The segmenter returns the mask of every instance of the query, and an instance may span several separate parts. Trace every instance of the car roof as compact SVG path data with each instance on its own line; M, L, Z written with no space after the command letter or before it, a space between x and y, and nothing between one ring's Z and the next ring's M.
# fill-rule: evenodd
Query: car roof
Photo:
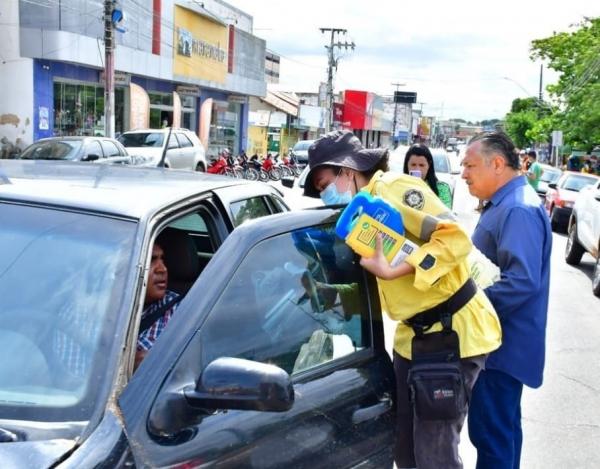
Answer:
M273 191L269 185L202 173L158 168L136 167L55 161L0 160L0 201L6 200L24 203L52 205L73 209L99 212L122 217L140 219L163 208L183 200L189 199L203 193L226 187L252 184L264 187L265 194Z
M107 137L99 136L93 136L63 136L49 137L37 140L37 141L33 143L38 143L50 141L80 141L88 139L92 139L105 140L115 141L115 139Z

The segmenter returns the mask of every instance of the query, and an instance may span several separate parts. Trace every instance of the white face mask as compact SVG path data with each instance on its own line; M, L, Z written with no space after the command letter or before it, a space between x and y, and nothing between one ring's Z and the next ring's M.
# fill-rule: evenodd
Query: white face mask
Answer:
M327 186L324 190L320 192L320 197L325 205L347 205L352 199L352 193L349 188L350 186L350 181L348 185L348 189L344 192L339 192L336 185L337 179L339 178L339 174L334 181Z

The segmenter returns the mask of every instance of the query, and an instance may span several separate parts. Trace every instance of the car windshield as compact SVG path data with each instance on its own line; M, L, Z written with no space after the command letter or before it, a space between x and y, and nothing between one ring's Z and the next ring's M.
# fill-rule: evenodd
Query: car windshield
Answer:
M560 178L561 172L556 170L551 170L545 169L542 174L540 180L544 182L551 183L555 182Z
M85 421L92 415L101 389L107 380L107 357L112 349L119 309L126 281L136 227L132 222L93 215L20 205L0 204L0 296L2 303L0 314L0 418L46 422Z
M568 190L578 192L585 187L594 184L598 179L582 176L573 175L565 178L561 188Z
M450 173L450 170L447 156L438 154L439 155L433 154L434 168L436 173Z
M126 133L122 135L118 139L123 146L128 147L162 147L164 140L164 134L159 132L137 132L133 133Z
M293 151L308 151L309 148L313 142L314 141L301 141L297 143L296 143L293 148Z
M71 160L76 158L81 148L82 144L82 140L51 140L49 141L43 141L35 143L26 148L19 158L26 159L60 160Z

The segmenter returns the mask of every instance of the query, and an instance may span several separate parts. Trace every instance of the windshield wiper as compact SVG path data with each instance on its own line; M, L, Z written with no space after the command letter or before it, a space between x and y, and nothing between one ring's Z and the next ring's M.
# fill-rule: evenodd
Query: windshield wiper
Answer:
M18 435L12 432L5 429L0 428L0 443L17 442L19 439Z

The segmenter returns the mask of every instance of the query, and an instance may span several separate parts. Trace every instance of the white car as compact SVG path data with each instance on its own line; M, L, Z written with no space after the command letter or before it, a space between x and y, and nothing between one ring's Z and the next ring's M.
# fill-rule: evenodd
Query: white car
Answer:
M292 210L297 210L322 206L324 205L320 198L316 198L304 196L304 187L306 178L310 169L307 165L298 177L285 176L281 178L281 183L283 187L279 187L284 196L284 200Z
M199 171L206 171L207 166L204 146L202 144L196 134L187 129L178 129L173 128L168 142L164 166L173 169L185 169ZM166 129L148 129L125 131L118 139L131 155L144 159L143 166L156 166L160 163L169 129Z
M586 251L595 258L595 266L592 278L592 287L593 293L600 298L600 177L597 182L581 189L574 205L569 222L568 231L568 238L565 253L565 259L568 264L573 265L577 265Z

